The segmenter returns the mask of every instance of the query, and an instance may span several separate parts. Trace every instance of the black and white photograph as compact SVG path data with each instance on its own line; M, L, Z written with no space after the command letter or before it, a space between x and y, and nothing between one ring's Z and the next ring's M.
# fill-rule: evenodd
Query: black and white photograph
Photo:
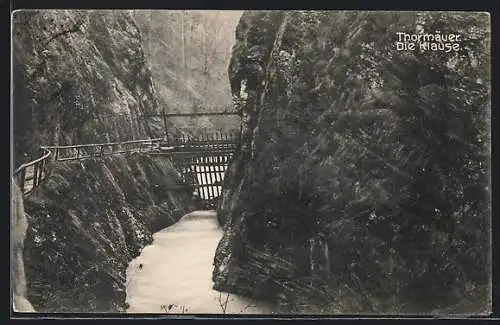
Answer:
M492 312L491 144L491 21L489 12L441 11L116 9L20 9L11 13L11 201L10 256L11 314L101 314L229 317L235 315L280 317L409 315L450 317L489 316Z

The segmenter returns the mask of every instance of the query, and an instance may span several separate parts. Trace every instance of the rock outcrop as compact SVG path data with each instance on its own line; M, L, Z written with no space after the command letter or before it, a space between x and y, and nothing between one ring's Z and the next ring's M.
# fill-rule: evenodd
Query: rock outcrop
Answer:
M100 159L57 163L52 166L51 174L25 201L25 208L30 222L25 245L25 256L28 296L38 311L49 312L110 312L125 311L126 268L131 259L137 256L142 248L152 242L152 233L169 226L185 214L193 210L190 192L175 188L180 181L179 175L169 161L163 158L153 158L137 154L126 157L117 156Z
M27 297L38 312L115 312L125 310L125 271L128 263L143 247L151 242L153 232L170 225L187 212L192 211L191 193L173 187L178 183L179 174L165 157L155 158L144 155L126 155L80 161L50 162L48 168L50 175L24 201L29 224L24 249ZM143 119L142 115L154 113L161 109L153 86L151 72L143 51L141 33L129 11L75 10L22 10L13 13L14 161L15 166L37 154L40 145L59 145L97 143L158 137L164 134L163 123L158 119ZM20 237L16 235L15 266L16 274L22 273ZM22 297L23 278L16 275L15 294Z
M158 137L164 134L162 121L158 118L143 119L141 114L151 114L161 110L152 81L151 72L143 51L141 33L129 11L75 10L21 10L13 12L13 57L15 162L26 160L33 154L37 154L40 145L58 145L111 142Z
M488 15L479 13L411 13L274 11L244 13L236 30L237 39L229 70L235 106L245 112L242 149L226 173L222 202L218 209L219 220L224 226L224 235L217 249L213 276L216 289L274 302L285 312L352 313L429 313L438 308L459 303L465 298L480 302L467 312L484 313L490 311L490 189L489 185L490 31ZM461 34L458 51L397 51L398 32L415 33Z

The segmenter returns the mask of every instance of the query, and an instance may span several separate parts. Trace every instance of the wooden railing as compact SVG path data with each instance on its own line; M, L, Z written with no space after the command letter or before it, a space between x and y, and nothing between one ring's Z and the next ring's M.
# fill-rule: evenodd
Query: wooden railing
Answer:
M100 157L118 154L136 152L143 153L160 150L160 142L163 140L159 138L158 139L138 140L122 142L113 142L94 144L67 145L63 146L52 146L48 147L54 154L54 159L58 161L75 160L90 158Z
M46 148L42 148L43 152L42 156L30 162L23 164L17 168L14 172L14 177L22 192L24 195L31 193L31 191L39 185L41 181L47 177L48 173L47 163L50 158L52 153L50 149Z
M228 132L215 132L213 133L206 133L196 136L188 136L184 135L173 137L161 142L161 151L157 154L165 154L174 153L183 154L201 152L206 152L206 153L218 151L235 151L237 148L240 142L239 134Z
M58 161L78 160L91 158L95 158L126 153L142 153L175 156L174 161L179 164L183 171L189 164L190 168L198 165L203 167L193 174L200 173L205 177L210 177L210 181L200 183L192 181L189 185L196 188L201 187L219 186L219 174L224 172L228 162L239 143L239 136L235 133L221 133L204 134L194 137L183 135L167 139L157 138L153 139L103 143L55 146L41 146L43 152L42 156L17 168L14 173L14 177L24 194L28 194L39 185L41 181L47 177L48 173L47 163L50 159ZM208 195L205 199L212 199L215 195ZM202 168L211 168L206 170Z
M43 150L42 156L30 162L23 164L16 169L13 174L16 181L24 195L30 194L48 175L49 171L47 166L50 159L61 161L70 160L75 160L105 156L123 153L160 151L160 139L149 139L147 140L141 140L121 142L113 142L98 144L68 145L62 146L44 146L40 148Z

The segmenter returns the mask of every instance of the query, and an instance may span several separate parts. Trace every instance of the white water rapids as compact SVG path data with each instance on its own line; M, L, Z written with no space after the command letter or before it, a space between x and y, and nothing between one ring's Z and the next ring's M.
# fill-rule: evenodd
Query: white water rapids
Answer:
M127 271L127 302L129 306L127 312L132 313L212 314L272 314L272 308L261 303L231 294L221 293L212 289L213 284L212 280L213 262L216 247L222 235L222 231L217 223L215 211L195 211L186 215L173 225L154 234L154 239L152 245L146 246L138 257L130 262Z

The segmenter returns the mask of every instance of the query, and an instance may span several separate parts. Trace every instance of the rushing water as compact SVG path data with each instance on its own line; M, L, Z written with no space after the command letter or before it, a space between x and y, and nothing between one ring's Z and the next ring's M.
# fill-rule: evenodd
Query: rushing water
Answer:
M127 301L130 307L127 311L131 313L149 313L224 314L224 308L226 314L272 314L272 307L252 300L231 294L221 293L212 289L213 284L212 280L213 260L217 245L222 235L222 231L218 225L214 211L196 211L186 215L177 223L154 234L154 240L152 244L144 248L141 254L129 264L127 271Z

